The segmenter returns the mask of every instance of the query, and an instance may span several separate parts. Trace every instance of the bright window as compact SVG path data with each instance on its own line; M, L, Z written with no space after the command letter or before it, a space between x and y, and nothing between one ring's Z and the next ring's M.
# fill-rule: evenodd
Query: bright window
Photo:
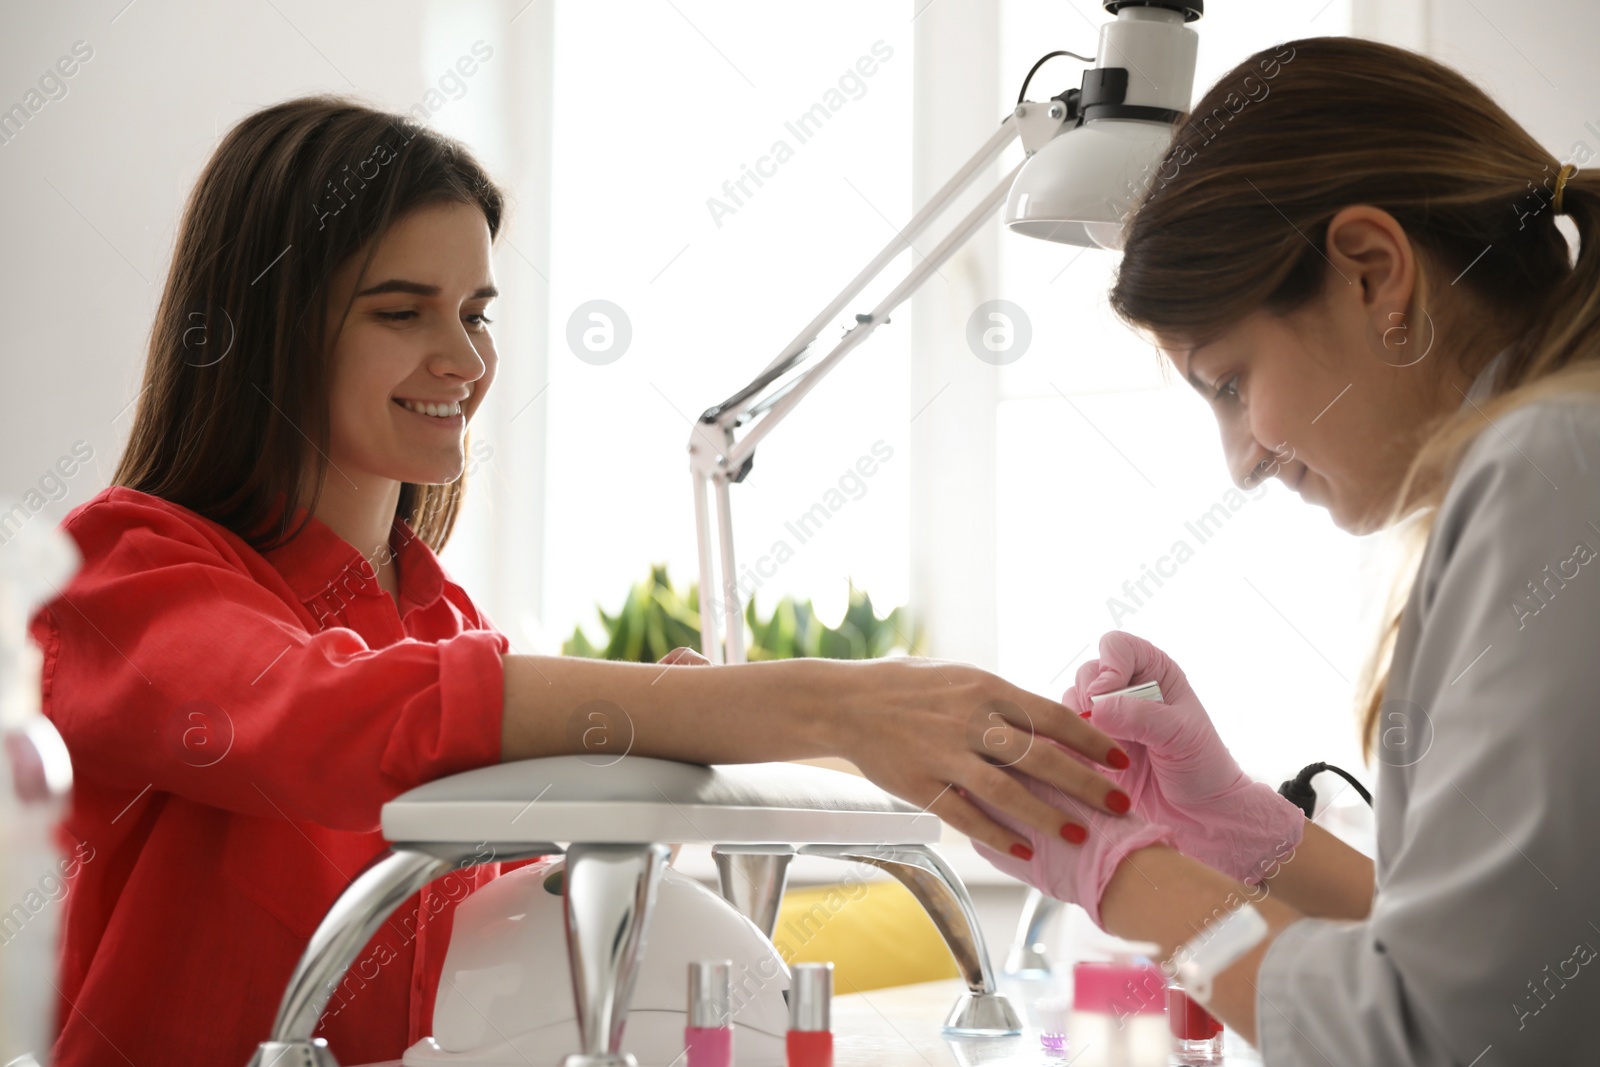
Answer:
M1114 317L1105 303L1116 255L1009 236L1001 243L1001 293L1027 310L1034 331L1031 349L1001 372L997 492L1000 673L1028 688L1059 697L1106 629L1125 628L1162 646L1184 668L1246 772L1281 778L1314 759L1360 767L1351 702L1353 685L1371 633L1355 579L1371 546L1336 529L1323 510L1306 506L1278 482L1244 495L1230 488L1212 415L1185 382L1161 371L1157 354ZM1268 5L1210 4L1202 21L1195 98L1249 53L1295 37L1349 32L1349 0L1309 0ZM1003 90L1014 101L1020 75L1037 56L1057 47L1092 55L1103 15L1098 4L1007 0L1002 4ZM1076 82L1081 63L1056 58L1037 77L1029 96L1039 100Z
M889 238L909 214L912 59L910 23L903 2L831 3L796 9L731 0L558 5L555 93L545 628L558 641L579 621L597 637L596 601L614 611L627 587L664 561L680 585L698 576L687 449L692 419L761 371ZM847 575L887 605L907 599L906 333L891 324L848 360L762 445L748 481L732 489L737 549L763 611L785 592L816 598L825 616L842 608ZM595 299L621 307L633 335L623 356L605 365L575 355L568 338L569 319ZM823 526L793 524L832 490L845 499ZM844 477L879 441L891 456L867 480ZM579 341L604 346L606 325L581 311ZM826 351L841 331L828 328L819 339Z

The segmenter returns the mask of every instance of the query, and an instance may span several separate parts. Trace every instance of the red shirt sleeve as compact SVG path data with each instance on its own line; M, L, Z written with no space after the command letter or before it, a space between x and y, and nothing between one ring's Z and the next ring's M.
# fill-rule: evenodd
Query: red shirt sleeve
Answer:
M216 807L257 816L275 815L353 831L375 831L383 802L425 781L499 761L505 636L483 629L431 642L408 638L374 649L356 631L338 626L322 629L271 564L237 537L189 511L140 494L114 492L70 517L65 527L78 542L85 563L66 590L34 618L34 634L46 651L45 710L66 740L78 773L110 785L170 792Z

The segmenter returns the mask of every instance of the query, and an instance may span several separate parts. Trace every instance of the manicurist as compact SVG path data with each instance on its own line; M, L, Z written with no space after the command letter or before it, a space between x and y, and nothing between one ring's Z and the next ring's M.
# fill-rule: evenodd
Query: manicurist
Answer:
M1561 161L1457 71L1402 49L1347 37L1291 41L1268 96L1241 110L1229 104L1266 54L1251 57L1211 88L1180 127L1156 180L1129 220L1111 306L1149 337L1215 414L1231 476L1243 488L1273 476L1355 535L1387 528L1414 548L1396 591L1392 624L1379 636L1359 724L1376 774L1376 865L1322 830L1266 785L1244 778L1177 664L1146 641L1114 631L1063 698L1128 748L1134 765L1118 777L1134 802L1127 819L1105 819L1037 780L1033 791L1091 823L1081 848L1040 832L1030 861L979 845L1001 867L1085 908L1108 932L1157 944L1170 963L1193 965L1231 943L1235 959L1212 978L1210 1009L1259 1048L1267 1067L1600 1063L1600 869L1592 823L1600 801L1600 187L1581 142ZM1165 702L1094 696L1155 679ZM1259 652L1243 632L1230 668L1248 675ZM1290 693L1279 706L1287 730L1303 712ZM1577 230L1576 256L1556 221L1563 216Z

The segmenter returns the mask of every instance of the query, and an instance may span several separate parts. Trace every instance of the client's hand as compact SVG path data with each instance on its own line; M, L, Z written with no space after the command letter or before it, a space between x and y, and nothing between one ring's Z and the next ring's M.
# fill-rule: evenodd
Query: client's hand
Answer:
M1180 668L1157 647L1133 635L1115 630L1100 638L1100 658L1083 664L1062 700L1127 747L1133 765L1119 776L1119 783L1133 800L1134 810L1146 819L1172 827L1177 849L1235 879L1254 884L1301 841L1305 821L1302 811L1267 785L1248 779L1230 754ZM1162 703L1127 696L1094 699L1097 695L1154 680L1161 686Z
M1071 844L1061 836L1052 836L1039 832L985 803L971 798L987 815L1030 840L1032 855L1028 858L1002 854L974 838L974 849L994 866L1058 899L1082 905L1095 925L1101 926L1099 903L1117 867L1131 852L1160 842L1176 846L1171 828L1147 821L1137 813L1110 817L1034 778L1010 770L1012 775L1036 796L1069 814L1086 825L1087 833L1081 844ZM1083 759L1050 739L1039 738L1035 743L1060 747L1066 754Z
M811 718L825 753L846 757L873 783L990 847L1031 849L1016 842L1019 827L1030 827L1050 840L1058 833L1080 842L1091 815L1118 822L1129 809L1129 800L1097 768L1129 766L1129 759L1106 735L1077 719L1068 708L1020 689L970 665L922 659L916 657L849 663L822 661L795 663L819 679L834 677L845 684L825 706L834 713ZM677 648L659 660L661 665L705 665L709 660L688 648ZM1062 822L1062 803L1071 803L1076 821ZM1002 810L1010 813L1004 822L989 817ZM1102 873L1109 879L1114 861Z

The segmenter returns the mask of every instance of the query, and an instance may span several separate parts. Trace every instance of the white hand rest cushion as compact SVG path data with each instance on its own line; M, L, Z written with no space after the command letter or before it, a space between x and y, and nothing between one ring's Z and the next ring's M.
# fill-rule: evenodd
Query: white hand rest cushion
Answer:
M512 871L473 893L458 906L435 1005L433 1035L408 1048L402 1062L408 1067L554 1067L580 1046L568 965L560 883L565 860L551 857ZM668 868L659 884L653 920L648 931L622 1044L645 1067L683 1064L687 963L702 959L731 959L735 1059L743 1067L783 1067L789 970L755 925L693 879Z
M634 756L600 758L587 755L544 758L489 766L425 784L388 802L381 811L385 839L395 843L476 843L578 842L589 843L705 842L717 844L925 844L939 841L939 820L852 774L805 765L782 763L708 766Z

